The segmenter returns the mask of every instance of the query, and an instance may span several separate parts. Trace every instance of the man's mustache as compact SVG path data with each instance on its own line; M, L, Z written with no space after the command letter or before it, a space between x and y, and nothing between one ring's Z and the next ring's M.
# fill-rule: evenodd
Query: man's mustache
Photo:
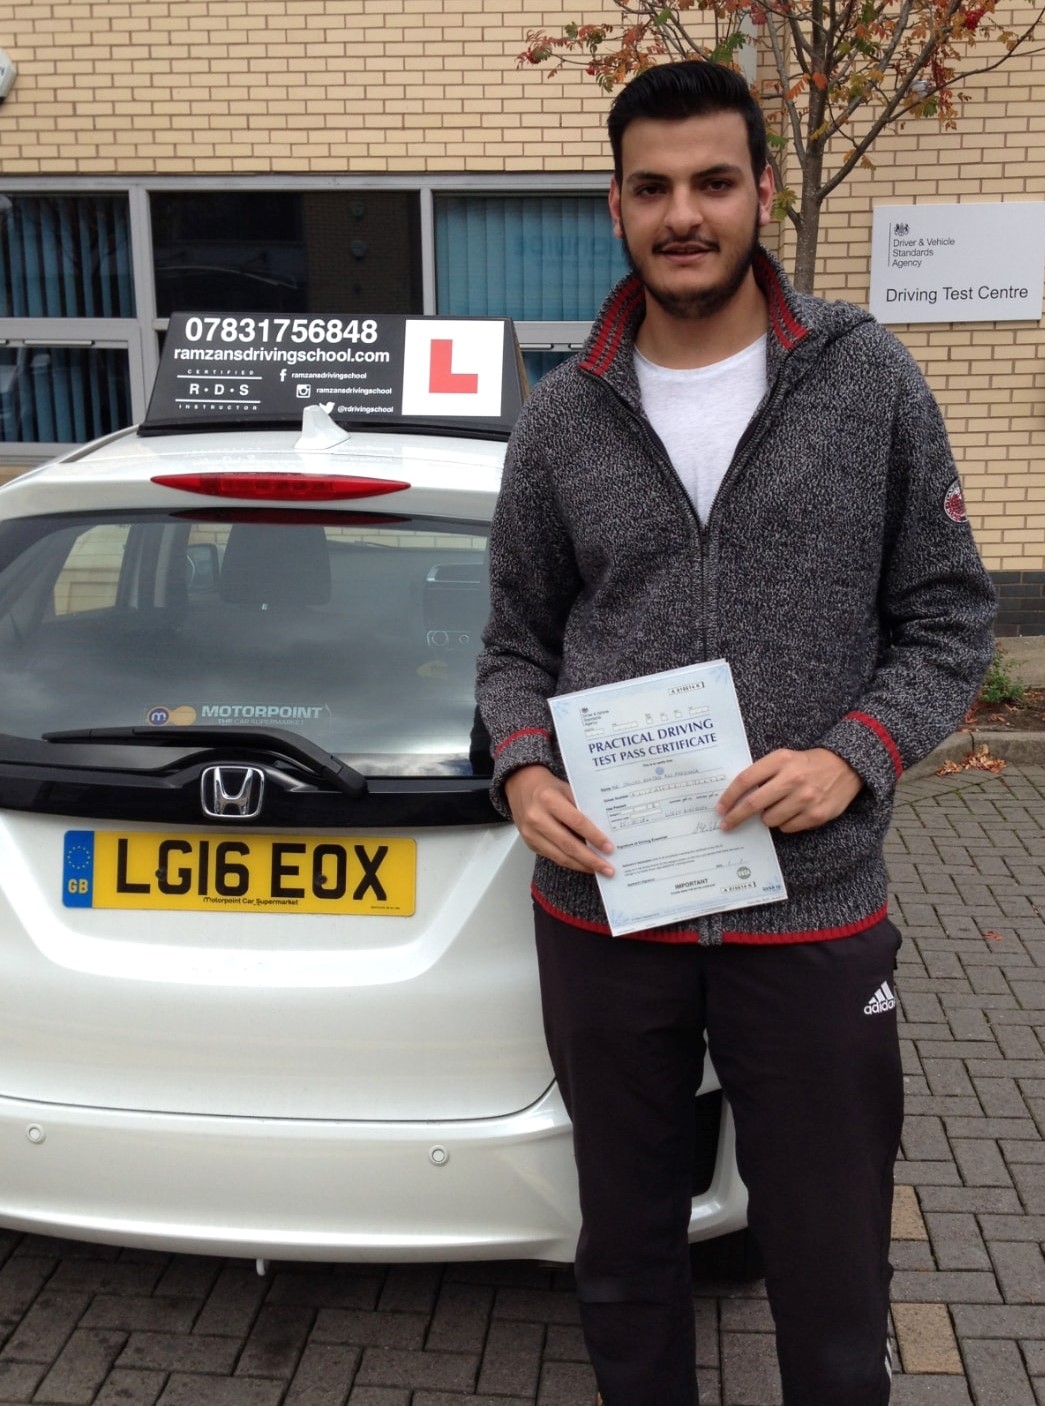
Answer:
M718 245L713 242L698 240L679 240L675 239L654 244L653 249L654 254L665 253L686 254L717 251Z

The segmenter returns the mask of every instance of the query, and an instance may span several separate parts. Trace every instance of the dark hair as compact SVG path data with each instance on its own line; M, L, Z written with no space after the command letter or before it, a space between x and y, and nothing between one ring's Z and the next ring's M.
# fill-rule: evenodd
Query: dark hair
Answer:
M750 157L755 180L759 180L768 162L768 153L764 120L761 109L744 78L738 73L723 65L703 60L686 60L654 66L635 76L617 95L608 114L607 128L613 156L615 176L619 184L622 178L622 142L625 129L639 118L674 121L726 111L736 111L745 120Z

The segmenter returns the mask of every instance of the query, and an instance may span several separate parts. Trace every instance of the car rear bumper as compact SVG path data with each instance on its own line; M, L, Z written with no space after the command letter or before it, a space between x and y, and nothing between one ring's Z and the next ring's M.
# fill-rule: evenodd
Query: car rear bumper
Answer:
M579 1222L569 1122L554 1087L537 1104L510 1117L454 1123L347 1123L189 1116L71 1107L0 1098L0 1223L10 1228L113 1244L253 1258L377 1261L504 1259L572 1260ZM734 1164L732 1122L726 1111L710 1187L694 1204L692 1239L725 1234L744 1225L746 1197Z

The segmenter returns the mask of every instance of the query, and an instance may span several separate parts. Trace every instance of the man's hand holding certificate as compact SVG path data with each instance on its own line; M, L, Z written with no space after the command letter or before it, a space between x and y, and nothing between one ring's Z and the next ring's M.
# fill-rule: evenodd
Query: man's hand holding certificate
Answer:
M724 831L733 829L757 814L767 826L789 834L819 827L842 814L863 788L863 780L849 764L829 749L818 747L805 750L779 749L761 758L733 780L720 799L717 807Z
M781 900L786 896L772 837L752 807L750 822L736 812L737 794L725 828L716 806L732 781L751 766L751 757L728 662L715 661L550 699L557 737L577 807L595 828L613 841L613 874L596 874L612 933L619 935L707 914Z

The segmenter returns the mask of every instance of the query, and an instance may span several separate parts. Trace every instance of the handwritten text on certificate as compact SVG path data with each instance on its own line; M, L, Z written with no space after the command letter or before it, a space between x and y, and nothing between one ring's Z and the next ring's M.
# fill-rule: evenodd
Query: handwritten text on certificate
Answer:
M620 935L709 914L782 900L786 894L771 834L757 817L728 833L721 831L715 805L728 783L752 761L729 664L719 660L551 698L550 702L558 741L577 806L614 841L614 877L597 876L612 934Z

